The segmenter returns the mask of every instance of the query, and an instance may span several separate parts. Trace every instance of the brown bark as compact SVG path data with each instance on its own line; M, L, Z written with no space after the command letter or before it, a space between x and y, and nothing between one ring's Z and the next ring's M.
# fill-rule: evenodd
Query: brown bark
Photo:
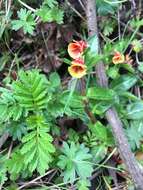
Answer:
M143 177L141 169L140 169L136 160L132 152L131 151L128 141L125 135L123 130L123 126L121 120L120 120L116 111L113 107L106 112L106 118L112 128L113 134L118 148L122 158L134 183L137 190L143 190ZM88 30L89 36L97 35L99 44L99 53L100 51L100 44L98 34L97 18L96 11L96 0L87 0L86 5L86 11ZM96 73L97 81L100 86L108 88L108 79L106 75L104 64L101 61L100 63L96 65Z

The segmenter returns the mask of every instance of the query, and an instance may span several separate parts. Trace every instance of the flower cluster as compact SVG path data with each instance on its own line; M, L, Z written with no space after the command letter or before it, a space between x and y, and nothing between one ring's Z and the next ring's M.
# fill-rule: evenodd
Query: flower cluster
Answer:
M71 58L72 57L74 59L71 63L71 65L72 66L68 67L68 70L71 76L77 78L82 78L85 74L86 76L87 67L84 62L83 56L82 55L84 51L87 47L87 43L86 42L81 40L82 41L74 41L68 45L68 52Z
M115 64L119 64L123 63L132 64L133 60L131 58L128 54L124 56L123 54L117 51L114 53L113 59L112 57L112 62Z

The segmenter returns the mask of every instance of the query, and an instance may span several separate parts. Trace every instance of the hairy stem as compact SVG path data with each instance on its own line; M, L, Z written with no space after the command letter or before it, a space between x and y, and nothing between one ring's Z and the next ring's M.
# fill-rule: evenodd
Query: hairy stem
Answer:
M141 169L140 169L136 160L131 150L126 137L123 130L123 126L121 120L120 120L116 111L113 107L106 112L106 118L111 126L112 128L113 134L116 141L117 146L123 160L134 183L137 190L143 190L143 178ZM100 43L98 35L97 17L96 12L96 0L87 0L86 5L86 11L88 30L89 36L97 35L99 44L99 53L100 51ZM100 86L108 88L108 79L106 75L104 64L101 61L100 63L96 65L96 73L97 81Z

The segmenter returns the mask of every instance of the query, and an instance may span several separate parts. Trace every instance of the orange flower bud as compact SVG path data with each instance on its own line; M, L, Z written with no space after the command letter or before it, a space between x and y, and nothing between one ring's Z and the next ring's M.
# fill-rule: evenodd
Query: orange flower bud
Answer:
M82 41L75 41L69 44L68 47L68 52L70 56L74 59L80 58L82 53L83 53L83 52L87 47L87 43L86 42L81 40Z
M124 63L125 59L124 55L119 52L115 52L113 59L112 57L112 61L115 65L116 64Z
M75 60L71 62L71 66L67 68L69 69L68 70L71 76L77 78L82 78L85 74L86 76L87 67L88 66L84 65L84 61L82 59L78 59L76 60Z
M127 53L125 57L125 62L128 64L132 65L133 61L133 60Z

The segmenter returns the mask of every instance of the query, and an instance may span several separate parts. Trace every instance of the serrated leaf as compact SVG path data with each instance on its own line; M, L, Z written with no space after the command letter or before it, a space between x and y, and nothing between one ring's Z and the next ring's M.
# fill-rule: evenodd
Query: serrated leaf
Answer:
M36 24L34 20L34 16L31 12L31 11L28 10L28 11L25 9L20 9L20 11L18 11L18 16L19 20L15 20L11 21L12 25L12 29L17 31L18 30L21 28L23 28L24 33L27 34L25 33L33 34L34 28Z
M45 170L47 170L49 166L48 164L52 161L52 157L51 154L56 151L55 150L54 145L53 147L52 142L53 138L47 132L46 126L47 127L46 123L44 123L44 118L41 116L31 116L28 120L28 125L30 125L29 129L34 131L32 131L30 132L24 136L22 140L23 144L22 148L21 149L21 154L22 154L24 158L24 162L29 165L28 166L29 170L32 172L36 169L41 175L44 174ZM32 126L33 124L33 128Z
M114 100L116 96L115 90L114 92L112 89L108 89L100 87L90 87L92 88L88 88L87 95L88 98L98 100Z
M13 82L12 87L14 92L14 96L15 98L18 102L20 106L26 108L26 110L38 110L43 109L45 108L48 101L48 90L46 86L46 82L49 80L46 80L44 76L40 74L37 70L32 70L27 72L21 71L19 74L19 80Z
M91 176L93 169L93 167L91 163L89 163L89 161L92 157L93 156L89 153L89 149L84 146L83 144L79 145L77 145L73 142L71 142L70 146L65 142L64 141L62 150L63 154L59 158L58 166L65 171L63 173L62 175L64 176L64 182L66 182L70 180L71 184L75 180L77 175L83 179L85 180L86 178ZM86 173L84 172L85 170L86 172Z
M130 123L130 128L129 126L126 130L126 133L127 135L132 149L135 150L136 148L140 148L141 140L143 139L143 135L142 131L143 127L143 121L141 120L139 121L134 121Z

